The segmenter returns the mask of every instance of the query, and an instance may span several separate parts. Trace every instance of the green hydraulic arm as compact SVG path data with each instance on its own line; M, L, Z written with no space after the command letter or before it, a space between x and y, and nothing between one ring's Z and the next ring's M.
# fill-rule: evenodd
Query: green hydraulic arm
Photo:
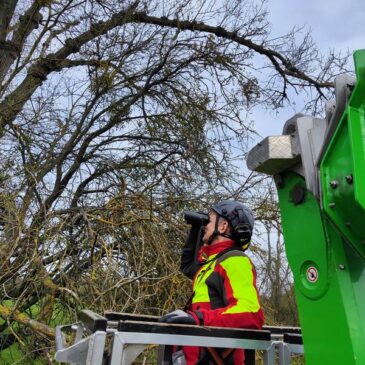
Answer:
M282 136L267 137L250 151L247 161L248 168L273 175L277 188L287 257L292 270L303 338L306 365L365 365L365 49L354 53L356 80L346 74L335 79L335 101L326 104L326 119L314 118L298 114L286 122Z

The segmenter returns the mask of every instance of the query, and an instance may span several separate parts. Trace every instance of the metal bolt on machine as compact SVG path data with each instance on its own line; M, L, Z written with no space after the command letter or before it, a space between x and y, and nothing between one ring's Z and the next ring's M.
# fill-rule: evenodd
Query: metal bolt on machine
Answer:
M277 188L287 257L292 270L302 332L306 365L365 365L365 49L354 53L356 80L346 74L335 78L335 100L327 103L325 120L298 114L285 123L282 136L267 137L250 151L246 164L252 170L273 175Z

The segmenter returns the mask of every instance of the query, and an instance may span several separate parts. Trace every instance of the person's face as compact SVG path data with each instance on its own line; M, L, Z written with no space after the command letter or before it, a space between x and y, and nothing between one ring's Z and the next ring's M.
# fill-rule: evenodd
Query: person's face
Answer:
M204 227L204 234L202 239L203 243L207 243L209 239L213 233L214 232L216 219L218 219L218 215L213 211L212 210L209 214L209 220L208 224Z
M212 210L209 214L209 221L207 225L205 226L204 230L204 234L202 240L204 244L207 244L209 240L215 229L216 221L219 217L217 213L213 211ZM219 233L225 233L228 228L228 223L226 220L222 219L220 221L219 219L218 229ZM212 243L217 239L215 238Z

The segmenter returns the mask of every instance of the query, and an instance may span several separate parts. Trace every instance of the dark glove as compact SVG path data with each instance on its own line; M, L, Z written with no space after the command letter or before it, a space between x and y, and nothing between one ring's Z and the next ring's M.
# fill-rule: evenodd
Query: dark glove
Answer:
M193 316L190 314L181 310L176 310L163 316L158 320L159 322L172 323L178 323L183 324L196 325L197 323Z
M198 245L201 238L199 235L201 234L202 225L194 225L192 226L191 227L188 236L185 242L184 248L188 248L193 249L195 250L197 243Z
M200 266L197 261L195 257L199 248L199 242L197 242L201 240L201 226L197 226L193 225L190 230L188 237L183 248L181 258L180 265L180 269L188 278L193 279L197 271L199 270Z

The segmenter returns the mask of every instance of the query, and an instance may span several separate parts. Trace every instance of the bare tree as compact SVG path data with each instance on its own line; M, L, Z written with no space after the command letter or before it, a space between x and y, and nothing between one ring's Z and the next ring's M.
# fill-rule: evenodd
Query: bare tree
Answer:
M255 188L260 192L256 197L252 199L256 208L255 213L260 226L256 228L256 234L252 249L257 266L260 286L259 290L265 311L267 323L278 325L292 325L299 326L299 322L294 290L294 286L292 274L286 258L283 233L282 233L280 212L277 202L276 190L273 181L267 180Z
M249 187L259 183L260 178L239 173L235 161L244 155L247 140L254 131L245 118L247 110L256 105L278 108L288 102L288 92L312 92L314 102L323 99L332 87L332 76L346 63L335 55L321 56L308 35L297 45L295 30L280 39L270 40L265 4L239 0L218 3L202 0L189 1L33 0L3 0L0 5L0 136L1 140L0 209L1 240L0 245L0 315L4 320L0 325L0 331L6 340L0 342L2 350L17 341L30 351L22 331L31 327L38 347L48 347L53 335L52 324L63 315L72 317L79 308L88 306L98 310L111 309L157 313L185 301L181 294L167 289L177 283L187 285L177 273L178 244L183 241L185 228L180 222L182 209L206 205L216 197L217 192L235 196L246 196Z

